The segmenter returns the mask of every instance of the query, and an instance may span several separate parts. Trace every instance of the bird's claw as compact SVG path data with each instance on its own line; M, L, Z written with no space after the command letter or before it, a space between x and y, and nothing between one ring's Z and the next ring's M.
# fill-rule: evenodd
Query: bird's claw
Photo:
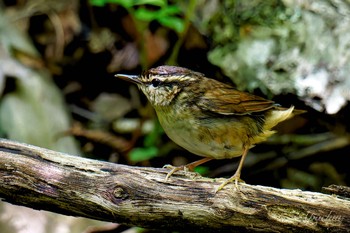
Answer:
M225 181L216 189L215 193L216 193L222 189L229 183L233 182L233 181L235 182L235 186L238 191L239 189L238 183L240 182L241 183L245 183L241 178L240 180L240 175L236 175L235 173L235 175Z
M165 164L162 168L168 169L172 169L176 166L174 166L170 164Z
M165 181L169 181L168 180L173 174L174 173L177 171L182 170L186 171L189 170L185 167L187 166L181 166L177 167L169 164L165 165L164 164L163 168L170 169L171 169L168 173L166 177L165 176Z

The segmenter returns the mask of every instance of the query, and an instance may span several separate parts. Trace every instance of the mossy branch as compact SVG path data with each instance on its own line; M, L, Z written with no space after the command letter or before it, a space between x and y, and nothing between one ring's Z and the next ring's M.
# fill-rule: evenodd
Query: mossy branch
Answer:
M164 179L168 170L164 169L134 167L93 160L65 154L29 145L7 140L0 140L0 199L15 204L58 213L132 225L148 228L168 229L191 232L226 232L230 231L301 232L344 232L350 229L350 200L336 196L298 190L289 190L243 184L239 185L238 191L233 184L227 185L224 189L215 194L215 190L222 181L199 177L190 178L183 172L178 172L165 183Z

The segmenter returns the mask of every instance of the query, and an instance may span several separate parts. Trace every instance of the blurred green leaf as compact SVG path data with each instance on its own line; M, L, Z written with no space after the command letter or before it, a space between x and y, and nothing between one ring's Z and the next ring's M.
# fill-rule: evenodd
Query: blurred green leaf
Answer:
M135 11L135 18L139 20L150 22L150 21L155 20L157 19L159 15L159 11L157 11L149 10L144 8L140 8Z
M168 16L168 17L159 18L159 22L164 26L168 27L174 30L179 33L183 32L185 27L184 22L182 19L175 17Z
M164 7L160 10L162 15L166 16L167 15L171 15L180 14L182 12L180 8L178 6L174 5L171 5Z
M195 168L194 171L202 175L208 174L209 170L209 168L205 166L199 166Z
M143 5L145 4L157 6L164 7L167 5L167 1L165 0L136 0L135 2L134 0L134 5Z
M151 147L157 144L157 143L164 131L162 127L160 125L158 121L156 121L154 125L154 127L152 131L145 137L144 142L144 146L147 147Z
M90 0L90 2L92 5L101 7L109 3L114 4L120 5L127 9L137 5L145 5L145 4L162 7L166 7L167 3L165 0Z
M125 8L130 8L134 6L134 1L128 0L106 0L106 3L112 3L120 5L124 7Z
M135 148L130 152L129 157L131 161L135 162L139 162L148 160L158 156L161 153L156 145L159 144L158 142L160 138L163 133L163 130L158 121L156 121L153 129L144 139L144 146L146 147L140 148Z
M104 0L90 0L90 4L95 6L102 7L106 4L106 1Z
M134 1L126 0L90 0L90 3L95 6L102 7L107 4L111 3L123 6L125 8L129 8L133 6L134 6Z
M140 7L134 10L130 10L129 13L133 14L135 18L139 21L147 22L148 23L152 21L158 21L162 25L171 29L179 33L184 32L185 28L184 20L176 15L182 12L180 8L176 5L167 5L167 1L163 0L137 0L133 1L127 0L90 0L90 4L97 6L103 6L108 3L111 3L120 5L127 9L129 9L137 5L143 5L147 4L148 5L158 6L161 8L157 10L148 9L144 7Z
M179 13L179 9L176 7L171 7L169 11L168 7L158 11L150 10L144 8L140 8L135 11L135 18L141 21L145 21L149 22L155 20L157 20L160 24L176 31L177 32L183 32L184 28L184 23L183 19L173 16L170 15L174 14Z
M156 147L148 147L146 148L135 148L130 152L129 157L131 161L135 162L139 162L148 160L153 158L157 156L158 154L158 148Z

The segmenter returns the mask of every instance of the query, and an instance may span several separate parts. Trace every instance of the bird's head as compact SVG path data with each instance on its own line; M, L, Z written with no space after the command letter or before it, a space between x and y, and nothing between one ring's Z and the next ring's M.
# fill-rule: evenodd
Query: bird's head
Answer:
M137 84L140 89L141 89L153 106L166 106L170 105L175 98L183 91L183 89L190 85L199 81L204 75L200 73L192 71L188 69L180 67L172 66L158 66L160 67L153 68L143 72L141 75L132 75L118 74L114 76L130 82Z

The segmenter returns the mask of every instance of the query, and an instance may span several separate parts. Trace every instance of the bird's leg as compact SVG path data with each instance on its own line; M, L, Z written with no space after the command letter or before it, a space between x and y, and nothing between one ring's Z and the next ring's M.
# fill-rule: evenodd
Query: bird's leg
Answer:
M211 160L213 159L211 158L204 158L199 160L198 160L183 166L176 167L169 165L165 165L164 168L170 168L172 169L167 175L165 179L166 182L170 176L177 171L182 170L186 170L193 171L194 168L202 164Z
M240 160L239 166L238 167L234 175L221 184L216 190L216 192L220 191L221 189L229 183L235 181L235 185L238 190L238 182L244 182L244 181L240 179L241 172L243 165L245 159L248 152L248 149L244 149L244 151Z

